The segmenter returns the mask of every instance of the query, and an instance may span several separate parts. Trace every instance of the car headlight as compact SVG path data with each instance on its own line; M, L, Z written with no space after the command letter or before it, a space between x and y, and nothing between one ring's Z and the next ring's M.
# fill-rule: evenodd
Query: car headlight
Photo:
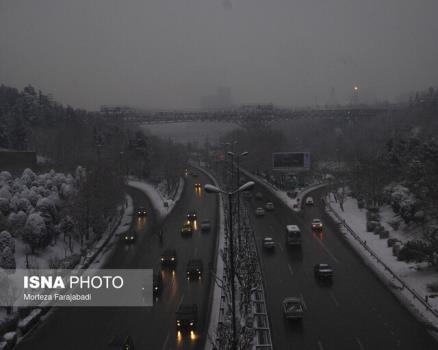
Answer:
M164 258L161 258L161 261L164 261Z
M177 325L179 326L180 325L180 321L178 319L177 321Z
M193 326L194 324L194 322L190 322L190 326Z
M134 240L134 236L131 236L131 240Z
M125 236L125 240L128 240L128 236Z
M173 257L170 259L173 261L176 259Z
M157 290L158 290L158 286L155 286L154 289Z

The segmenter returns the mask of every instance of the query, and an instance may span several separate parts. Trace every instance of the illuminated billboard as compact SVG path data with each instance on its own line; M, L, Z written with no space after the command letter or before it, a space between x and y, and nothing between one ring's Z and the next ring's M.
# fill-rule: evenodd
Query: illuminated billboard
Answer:
M272 158L273 170L282 171L302 171L309 170L310 166L310 152L276 152L272 154Z

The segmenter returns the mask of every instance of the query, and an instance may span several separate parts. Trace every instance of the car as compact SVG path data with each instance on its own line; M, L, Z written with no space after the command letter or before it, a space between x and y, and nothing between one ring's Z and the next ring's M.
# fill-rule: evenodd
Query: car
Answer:
M189 222L193 222L197 220L197 215L195 211L191 211L190 212L189 211L187 215L187 219Z
M333 268L328 264L324 263L321 263L314 265L314 274L316 278L321 279L331 280L333 277Z
M184 223L181 229L181 234L189 234L193 233L193 229L192 225L189 221L185 223Z
M263 208L259 207L257 209L256 207L255 215L259 217L261 217L265 215L265 210Z
M305 203L305 204L309 206L313 206L314 205L314 201L312 197L311 198L310 196L306 198Z
M190 280L194 279L196 280L201 279L203 272L203 265L202 260L198 259L193 259L188 261L186 271L187 279Z
M266 249L270 249L270 250L274 249L276 244L275 243L272 237L264 237L262 240L263 247Z
M153 295L156 297L160 295L162 291L163 287L163 282L162 277L160 273L158 273L153 275Z
M313 231L322 231L323 227L323 225L320 219L313 219L311 225L312 232Z
M205 232L211 230L211 224L209 219L205 219L201 221L201 230Z
M147 213L146 208L142 207L140 207L136 209L137 216L139 217L143 217L147 216Z
M263 196L261 192L257 192L255 195L255 198L258 200L262 200L263 198Z
M134 343L131 337L129 336L125 336L117 335L112 338L108 345L107 349L110 350L134 350Z
M283 314L286 319L297 319L299 320L303 318L304 314L304 307L301 298L297 297L287 297L283 300L282 304L283 310Z
M126 244L130 243L134 243L136 241L137 237L137 233L135 231L131 231L124 234L123 239Z
M274 209L274 204L271 202L267 202L265 205L265 209L268 211L273 211Z
M198 318L198 308L196 304L181 304L178 308L175 314L176 316L176 328L179 335L184 331L188 331L191 333L195 331L197 326Z
M161 264L164 266L175 266L177 262L177 255L175 250L173 249L166 249L161 255Z
M195 188L196 190L200 190L201 188L201 184L197 182L196 184L195 182Z

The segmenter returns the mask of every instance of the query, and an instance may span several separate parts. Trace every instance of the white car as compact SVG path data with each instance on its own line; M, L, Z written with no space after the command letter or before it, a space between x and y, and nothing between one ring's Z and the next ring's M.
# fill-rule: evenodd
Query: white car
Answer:
M273 211L274 209L274 204L271 202L267 202L265 206L265 209L268 211Z
M255 212L255 215L259 217L264 216L265 214L265 210L263 209L264 208L258 207Z
M312 197L310 197L310 196L306 198L305 203L305 204L309 206L314 205L314 201Z
M264 237L262 241L264 249L274 249L275 247L275 243L272 237Z

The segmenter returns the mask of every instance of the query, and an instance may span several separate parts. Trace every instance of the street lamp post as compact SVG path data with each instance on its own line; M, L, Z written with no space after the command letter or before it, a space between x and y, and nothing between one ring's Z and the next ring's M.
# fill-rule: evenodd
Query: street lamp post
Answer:
M255 184L252 180L234 190L235 191L225 191L213 185L207 184L204 187L206 193L222 193L228 196L229 212L229 255L228 255L230 267L231 292L232 306L232 345L231 350L237 350L236 320L235 299L235 278L234 255L234 242L233 231L232 208L232 196L239 193L243 191L248 191L252 189Z

